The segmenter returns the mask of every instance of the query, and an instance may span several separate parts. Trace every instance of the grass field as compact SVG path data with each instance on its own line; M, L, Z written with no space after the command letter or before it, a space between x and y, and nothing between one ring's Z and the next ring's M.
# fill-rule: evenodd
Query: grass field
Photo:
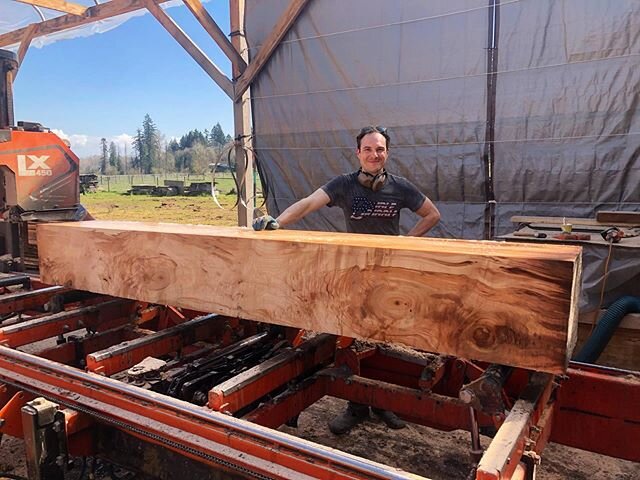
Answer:
M237 225L237 208L232 208L237 198L234 193L228 194L235 188L232 178L217 178L218 199L223 208L219 208L210 195L196 196L174 196L156 197L144 195L130 195L125 192L130 189L130 183L125 181L110 181L107 192L107 185L104 181L99 187L97 192L81 195L81 202L84 206L96 219L105 220L119 220L195 224L222 225L230 226Z

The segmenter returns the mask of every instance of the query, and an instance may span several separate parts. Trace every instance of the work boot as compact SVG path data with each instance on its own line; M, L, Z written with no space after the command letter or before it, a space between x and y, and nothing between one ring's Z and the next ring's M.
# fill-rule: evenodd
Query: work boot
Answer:
M381 419L389 428L394 429L402 429L406 427L406 422L399 418L397 415L390 411L371 407L371 409L375 416Z
M341 435L347 433L354 427L369 418L369 407L365 405L349 402L349 403L346 409L343 413L336 417L328 424L330 431L336 435Z

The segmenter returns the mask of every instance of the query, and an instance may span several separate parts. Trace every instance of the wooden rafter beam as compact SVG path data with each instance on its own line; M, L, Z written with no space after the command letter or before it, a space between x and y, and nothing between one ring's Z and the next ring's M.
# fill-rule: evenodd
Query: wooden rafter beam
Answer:
M248 90L238 98L234 98L233 106L234 128L234 146L236 162L236 175L239 180L239 188L238 193L239 199L237 212L238 226L249 226L253 220L255 211L255 189L254 184L255 162L253 151L253 141L251 123L251 103ZM245 0L229 0L230 22L230 31L237 33L231 37L232 44L247 63L249 59L246 37L240 34L244 29L245 21ZM234 80L239 78L242 72L237 64L233 64L232 72Z
M53 10L66 13L72 15L79 16L84 15L87 9L85 6L62 0L15 0L18 2L28 4Z
M17 54L18 70L14 72L14 82L20 70L20 67L22 64L32 40L36 34L39 24L35 23L29 25L26 29L23 39L21 40L19 48Z
M233 64L238 66L241 72L246 68L246 62L235 48L204 7L200 0L183 0L184 3L191 12L213 39Z
M113 0L106 3L87 8L82 16L72 15L65 15L58 17L39 23L34 38L85 25L100 20L106 19L145 8L145 0ZM0 35L0 48L16 44L22 41L29 26L17 30ZM169 0L157 0L157 3L163 3Z
M240 78L238 79L235 90L235 101L239 100L242 95L265 65L283 38L295 21L308 2L308 0L291 0L286 10L282 15L255 57L250 63Z
M154 0L145 0L145 6L149 11L165 29L189 54L199 65L230 98L233 98L233 85L231 81L206 55L163 10Z
M23 60L27 52L32 40L36 34L39 24L35 23L28 26L25 32L23 39L21 40L19 48L17 54L18 65L22 65Z

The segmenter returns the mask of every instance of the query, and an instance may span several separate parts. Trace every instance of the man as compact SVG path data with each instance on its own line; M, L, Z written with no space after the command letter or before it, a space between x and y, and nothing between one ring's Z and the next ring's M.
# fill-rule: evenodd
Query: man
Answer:
M292 224L324 206L338 206L343 210L348 233L399 235L399 213L402 208L408 208L418 214L421 218L408 233L409 236L422 236L438 223L440 215L433 203L410 182L402 177L387 172L385 168L388 159L390 138L385 128L378 126L369 126L362 129L356 138L357 145L356 154L359 160L360 167L358 171L336 177L310 195L287 208L277 219L267 215L254 219L253 226L255 230L273 230ZM369 406L349 402L346 411L329 423L330 430L335 434L342 434L350 431L353 427L369 417ZM372 408L373 413L380 418L391 428L397 429L405 426L404 422L391 412Z

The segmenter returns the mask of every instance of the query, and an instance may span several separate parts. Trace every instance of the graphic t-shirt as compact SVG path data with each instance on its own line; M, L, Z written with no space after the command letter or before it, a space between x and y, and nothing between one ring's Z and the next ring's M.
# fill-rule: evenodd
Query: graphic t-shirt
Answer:
M358 172L337 176L321 187L330 198L329 206L339 206L344 212L347 231L351 233L398 235L400 211L403 208L408 208L414 212L422 206L426 197L410 182L402 177L388 174L385 184L379 191L375 192L359 183L357 179Z

